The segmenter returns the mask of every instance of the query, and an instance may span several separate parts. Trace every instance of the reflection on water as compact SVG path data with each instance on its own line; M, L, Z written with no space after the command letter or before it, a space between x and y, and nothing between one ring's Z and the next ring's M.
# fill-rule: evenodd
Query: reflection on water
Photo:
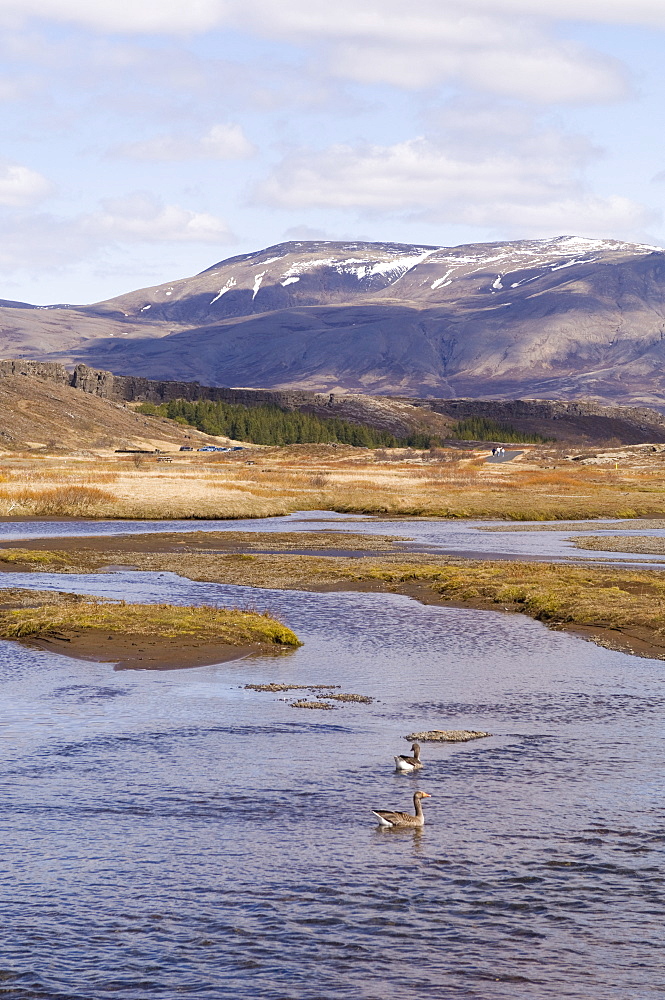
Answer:
M506 531L485 531L490 524L501 529L502 522L411 519L381 520L363 516L321 511L309 511L271 518L225 521L210 520L162 521L102 521L94 520L0 522L0 541L15 541L32 538L140 534L160 532L222 531L255 532L303 531L322 530L396 536L407 540L396 543L407 550L454 553L485 558L533 558L551 560L601 561L605 564L663 566L665 559L649 554L607 552L577 549L570 539L581 533L579 528L562 526L560 530L518 532L509 524ZM642 535L665 537L665 529L651 528L649 520L644 520L644 527L625 529L625 522L607 520L605 529L593 529L593 535L615 535L619 526L622 536Z
M294 654L182 671L115 673L109 665L85 663L0 642L0 738L5 863L0 888L0 996L35 998L167 1000L180 996L307 1000L411 998L622 998L662 997L665 972L662 951L664 816L662 753L665 665L598 648L520 617L420 605L397 595L270 592L188 582L168 574L124 573L101 576L11 576L10 584L69 589L132 599L251 604L278 614L306 641ZM335 682L378 699L370 706L348 704L326 714L293 710L278 695L245 691L243 684L273 680L297 683ZM444 728L488 729L493 737L464 745L422 745L426 767L414 776L393 773L393 754L408 748L402 737L414 729ZM430 792L423 831L383 831L374 826L371 808L409 809L416 787Z

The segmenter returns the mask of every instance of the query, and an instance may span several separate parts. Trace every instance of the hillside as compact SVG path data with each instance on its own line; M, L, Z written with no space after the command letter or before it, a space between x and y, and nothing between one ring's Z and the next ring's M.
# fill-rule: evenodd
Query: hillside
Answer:
M158 449L172 451L183 444L198 445L213 439L190 428L183 428L172 422L135 413L125 405L88 394L64 384L29 375L0 377L0 452L12 452L36 449L107 452L117 448Z
M121 374L133 373L156 379L197 380L205 384L448 398L590 398L609 403L663 405L665 346L665 253L656 247L563 236L552 240L503 242L449 248L367 243L291 242L225 260L195 276L143 289L91 306L32 307L8 302L0 305L0 355L89 364Z

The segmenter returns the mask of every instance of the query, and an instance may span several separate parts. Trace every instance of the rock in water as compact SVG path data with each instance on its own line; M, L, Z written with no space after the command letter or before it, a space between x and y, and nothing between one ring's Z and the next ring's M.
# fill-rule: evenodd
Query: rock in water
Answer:
M483 731L459 730L434 730L412 733L404 738L410 741L413 740L436 742L464 742L493 735Z

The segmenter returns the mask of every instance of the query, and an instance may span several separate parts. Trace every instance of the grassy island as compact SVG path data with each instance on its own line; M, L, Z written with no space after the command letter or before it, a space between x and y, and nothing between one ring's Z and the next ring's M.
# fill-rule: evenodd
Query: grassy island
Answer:
M4 591L0 611L0 638L19 640L27 644L81 658L116 662L123 666L150 668L202 665L236 658L250 652L269 652L296 648L301 644L296 635L279 621L261 612L203 606L148 605L85 599L69 594L48 595L27 591Z

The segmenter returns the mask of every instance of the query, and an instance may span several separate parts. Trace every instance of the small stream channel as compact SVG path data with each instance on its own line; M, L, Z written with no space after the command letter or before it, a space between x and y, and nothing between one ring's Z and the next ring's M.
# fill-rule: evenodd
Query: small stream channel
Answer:
M639 527L625 528L626 520L593 521L593 529L579 527L578 521L553 530L550 523L545 530L516 530L520 525L498 521L453 521L441 519L385 519L323 511L307 511L279 517L226 521L212 520L150 521L132 520L0 521L0 541L6 542L53 537L146 534L160 532L273 532L324 531L396 536L406 541L396 543L407 551L442 553L481 558L542 559L549 561L591 561L606 564L665 567L665 556L577 549L570 540L574 537L588 535L644 535L665 538L665 529L650 527L649 518L639 523ZM525 527L544 528L541 522L524 522Z
M416 998L641 1000L665 994L662 924L665 907L665 779L663 775L665 663L608 651L519 616L421 605L400 595L271 591L187 581L174 575L122 572L93 575L11 574L1 584L66 590L137 601L250 605L279 615L305 642L293 653L189 670L128 672L0 642L0 773L3 807L3 867L0 879L0 996L68 1000L252 997L258 1000L409 1000ZM330 713L294 709L278 695L244 690L245 683L275 681L304 684L331 683L376 699L371 705L342 704ZM405 734L430 727L489 730L491 738L460 745L422 745L426 768L416 776L394 774L392 756L406 751ZM380 831L374 824L371 808L407 809L416 787L430 792L423 831ZM227 523L230 530L266 530L266 521ZM416 536L411 524L389 522L397 534ZM61 533L70 526L48 524L34 534ZM71 524L71 534L91 533L89 524ZM386 533L387 523L364 522L369 530ZM430 528L417 525L419 543ZM170 521L151 530L175 530Z

